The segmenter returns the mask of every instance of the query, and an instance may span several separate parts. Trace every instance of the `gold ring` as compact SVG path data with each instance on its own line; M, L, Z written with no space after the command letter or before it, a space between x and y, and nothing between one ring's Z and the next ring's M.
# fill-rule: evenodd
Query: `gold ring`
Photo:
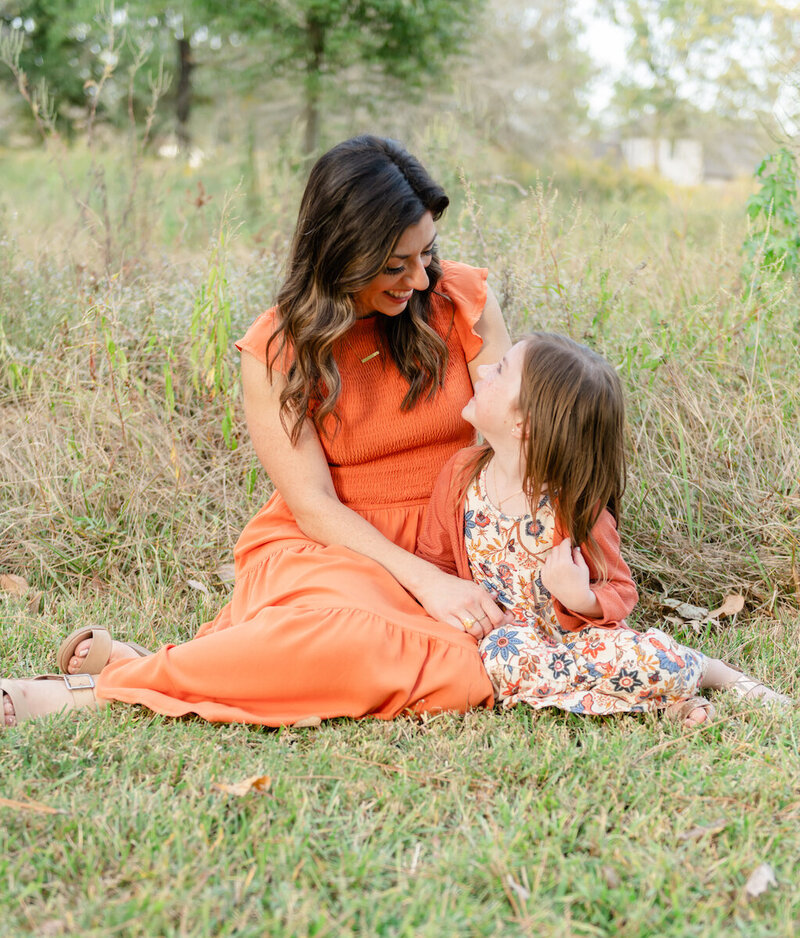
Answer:
M462 623L465 631L469 631L470 628L476 624L476 620L473 618L468 618L462 621Z

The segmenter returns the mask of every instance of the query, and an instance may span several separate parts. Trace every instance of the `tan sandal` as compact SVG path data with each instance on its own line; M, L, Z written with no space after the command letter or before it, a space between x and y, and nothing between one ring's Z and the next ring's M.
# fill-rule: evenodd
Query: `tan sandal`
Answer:
M69 674L68 665L78 645L86 639L91 639L91 645L80 669L76 674L99 674L109 661L112 649L112 639L108 629L101 627L85 627L74 631L60 644L57 656L57 664L62 673ZM143 647L133 642L121 642L133 650L140 657L147 657L154 653Z
M686 727L706 725L712 721L715 715L715 709L712 703L704 697L697 696L676 701L667 706L664 711L664 717L670 722ZM699 709L705 713L705 719L701 721L687 724L686 720L691 713Z
M794 701L789 697L776 691L763 682L751 677L740 671L741 677L722 688L731 691L741 698L747 700L755 701L763 705L787 708L793 705Z
M16 724L47 715L73 709L91 709L95 711L108 705L106 701L98 701L95 694L95 683L94 676L87 674L63 675L48 674L22 680L0 679L0 702L3 695L7 695L14 707ZM52 697L46 705L31 698L28 692L32 683L41 681L58 682L61 686L61 693L56 694L55 706ZM0 726L4 726L4 720L0 718Z

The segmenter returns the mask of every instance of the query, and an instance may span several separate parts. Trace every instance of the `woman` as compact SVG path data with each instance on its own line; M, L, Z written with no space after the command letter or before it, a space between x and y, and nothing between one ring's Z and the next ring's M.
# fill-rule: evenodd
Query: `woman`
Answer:
M257 453L277 491L244 530L235 549L236 581L231 601L191 641L150 654L140 647L110 640L105 630L79 630L64 642L58 659L68 678L2 682L6 724L63 708L113 700L142 704L165 715L197 714L209 720L277 726L340 716L391 718L405 711L422 713L492 704L492 688L478 654L476 641L506 618L482 586L449 575L413 555L423 513L439 470L456 450L473 442L473 430L459 414L472 395L472 381L481 363L497 361L511 344L484 270L438 261L435 226L449 200L416 159L392 141L365 135L333 147L313 168L302 200L286 278L275 308L259 317L241 341L245 417Z

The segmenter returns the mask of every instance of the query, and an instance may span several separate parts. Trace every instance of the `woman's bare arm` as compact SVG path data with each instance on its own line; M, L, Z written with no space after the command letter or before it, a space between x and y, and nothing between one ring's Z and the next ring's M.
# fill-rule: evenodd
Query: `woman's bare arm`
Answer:
M491 288L487 288L487 300L480 318L475 325L475 330L483 341L483 345L479 353L468 365L473 384L477 381L478 376L477 369L481 364L492 364L499 361L511 346L511 340L497 300Z

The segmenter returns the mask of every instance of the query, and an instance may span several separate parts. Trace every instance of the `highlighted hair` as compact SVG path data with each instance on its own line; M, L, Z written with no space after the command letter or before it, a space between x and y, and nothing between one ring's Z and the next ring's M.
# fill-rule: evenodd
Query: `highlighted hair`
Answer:
M366 135L342 142L322 156L312 168L301 203L284 284L276 300L281 324L267 343L268 377L287 343L295 354L281 397L281 420L295 443L308 416L319 432L327 415L335 415L335 405L341 391L341 379L333 350L357 320L354 296L383 271L400 236L428 212L438 221L449 203L447 195L413 156L393 140ZM446 343L429 324L431 297L443 273L435 253L428 267L429 288L414 292L402 314L385 322L381 317L382 341L410 387L402 405L410 410L423 396L430 398L442 387L448 358Z
M603 509L608 509L618 523L626 480L624 441L625 413L623 391L615 370L602 356L564 336L538 332L526 336L518 406L522 417L523 433L520 445L523 467L523 488L533 515L543 489L550 493L561 526L574 545L584 547L603 578L607 573L602 554L591 533ZM463 492L494 454L488 444L477 454Z

